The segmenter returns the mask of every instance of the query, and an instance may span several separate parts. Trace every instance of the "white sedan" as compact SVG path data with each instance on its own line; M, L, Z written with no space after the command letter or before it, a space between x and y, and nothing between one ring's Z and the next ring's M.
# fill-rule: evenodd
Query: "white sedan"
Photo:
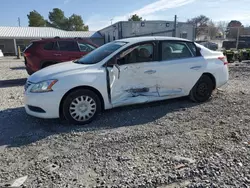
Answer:
M184 39L168 37L139 37L119 40L111 42L100 47L78 60L55 65L42 69L29 77L25 86L25 108L27 113L33 116L44 118L56 118L63 117L71 123L76 124L86 124L93 120L101 110L109 109L120 106L157 101L185 96L190 96L190 99L196 102L203 102L208 100L211 96L213 90L227 83L229 75L228 71L227 60L221 52L212 51L198 44Z

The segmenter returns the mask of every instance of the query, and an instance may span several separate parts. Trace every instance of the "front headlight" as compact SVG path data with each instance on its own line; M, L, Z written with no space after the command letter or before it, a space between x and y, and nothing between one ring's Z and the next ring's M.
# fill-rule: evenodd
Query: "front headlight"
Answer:
M38 83L34 85L33 86L30 91L30 92L34 93L38 93L45 92L53 91L52 88L52 86L59 80L46 80L48 81L43 81Z

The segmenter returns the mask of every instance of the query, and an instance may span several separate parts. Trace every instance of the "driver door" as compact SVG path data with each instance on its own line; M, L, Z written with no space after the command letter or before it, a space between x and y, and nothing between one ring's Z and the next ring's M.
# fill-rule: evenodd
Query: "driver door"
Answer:
M119 58L116 64L111 68L109 68L110 91L111 101L114 107L131 104L144 103L156 100L159 96L156 85L158 77L157 74L158 69L156 65L156 47L155 43L151 42L146 42L148 43L143 43L132 46L119 54Z

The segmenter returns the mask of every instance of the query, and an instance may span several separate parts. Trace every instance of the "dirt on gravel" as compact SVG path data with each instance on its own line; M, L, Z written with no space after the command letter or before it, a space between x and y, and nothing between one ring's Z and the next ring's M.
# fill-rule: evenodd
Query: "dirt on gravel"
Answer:
M86 126L70 126L59 120L47 120L39 119L26 115L23 106L23 88L27 75L22 61L11 58L0 59L0 179L0 187L10 187L12 182L17 178L21 178L22 187L103 187L149 187L171 188L178 187L198 188L207 187L250 187L250 63L230 64L230 80L227 85L215 91L211 100L205 103L199 104L190 102L188 98L184 98L134 106L119 108L107 111L98 116L97 120Z

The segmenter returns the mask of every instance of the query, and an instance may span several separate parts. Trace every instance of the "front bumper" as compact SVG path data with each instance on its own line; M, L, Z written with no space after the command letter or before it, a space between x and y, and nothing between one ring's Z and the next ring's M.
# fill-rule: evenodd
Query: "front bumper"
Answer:
M26 113L32 116L33 116L46 119L49 118L58 118L60 117L59 113L60 103L63 96L59 92L51 91L53 92L39 93L30 93L26 91L24 96L24 100ZM40 111L36 109L41 109L44 111Z

